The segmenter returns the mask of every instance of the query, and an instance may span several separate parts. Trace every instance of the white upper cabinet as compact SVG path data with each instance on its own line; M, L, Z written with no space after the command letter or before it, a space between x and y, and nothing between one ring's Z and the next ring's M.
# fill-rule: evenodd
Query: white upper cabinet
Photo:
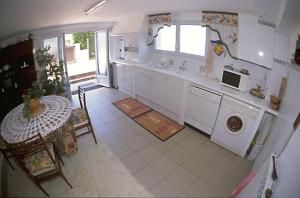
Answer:
M275 32L275 39L274 54L274 58L276 58L283 61L288 62L289 52L289 38L286 36L280 33Z
M274 28L264 25L258 24L257 20L255 16L241 13L239 13L239 29L238 58L253 62L260 65L270 68L272 67L273 58L274 54Z

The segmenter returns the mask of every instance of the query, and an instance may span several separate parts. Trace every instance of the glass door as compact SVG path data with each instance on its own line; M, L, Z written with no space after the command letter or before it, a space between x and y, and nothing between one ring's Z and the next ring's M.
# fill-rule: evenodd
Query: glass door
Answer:
M74 94L77 93L78 87L79 86L83 88L90 89L95 88L97 84L97 63L96 59L95 36L95 31L72 31L64 34L64 42L65 61L72 93Z
M55 35L55 36L47 38L46 37L43 41L43 47L51 46L50 47L49 53L59 60L65 60L64 49L64 35ZM69 84L69 80L68 75L66 64L63 65L65 66L64 68L66 83Z
M96 34L95 38L96 48L97 69L97 82L100 86L101 85L109 87L110 86L109 81L109 75L108 66L109 62L108 43L108 32L107 30L103 30L101 31L97 31Z

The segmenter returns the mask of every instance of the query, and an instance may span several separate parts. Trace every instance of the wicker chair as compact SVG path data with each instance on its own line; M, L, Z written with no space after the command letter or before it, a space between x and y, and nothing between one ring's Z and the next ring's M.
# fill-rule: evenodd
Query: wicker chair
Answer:
M9 159L11 156L12 158L12 156L8 149L7 144L0 135L0 150L4 158L12 169L14 170L14 168Z
M86 98L84 90L80 87L78 87L78 95L80 104L80 108L73 109L72 111L71 120L74 126L76 132L76 136L78 137L89 133L92 133L95 143L97 144L96 136L95 135L91 121L89 115L87 108L86 102ZM77 131L84 128L88 129L79 133Z
M22 169L35 184L48 196L50 195L44 190L40 184L41 182L45 181L54 177L61 176L69 186L71 188L73 187L68 181L63 174L60 164L62 161L57 152L53 143L46 143L43 138L40 134L38 134L27 140L19 143L9 144L8 143L8 147L16 161L17 161L19 165Z

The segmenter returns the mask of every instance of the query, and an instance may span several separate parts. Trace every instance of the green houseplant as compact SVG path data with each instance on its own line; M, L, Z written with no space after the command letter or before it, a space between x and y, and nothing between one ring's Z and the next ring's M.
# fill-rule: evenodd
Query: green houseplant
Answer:
M49 53L49 51L51 47L47 46L45 47L37 50L36 53L36 60L40 68L39 77L40 75L39 82L40 84L45 91L46 96L47 95L54 94L59 94L65 91L66 89L66 81L64 73L64 62L63 60L59 60Z

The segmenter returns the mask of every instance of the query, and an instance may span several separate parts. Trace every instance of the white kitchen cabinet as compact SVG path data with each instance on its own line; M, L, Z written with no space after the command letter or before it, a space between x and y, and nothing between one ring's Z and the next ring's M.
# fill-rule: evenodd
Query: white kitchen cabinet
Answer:
M152 72L139 68L135 68L135 82L134 80L135 87L135 94L141 96L146 99L162 107L167 110L172 112L176 114L180 114L181 106L183 99L184 85L184 81L171 76L166 74L162 74L157 72Z
M130 95L132 95L133 91L133 75L132 66L128 65L120 64L116 64L117 68L117 80L118 88L122 91Z
M159 105L174 113L179 113L183 98L184 85L184 81L170 76L168 75L157 73L153 75L152 92L152 100Z
M186 122L206 133L210 135L211 135L216 121L222 96L219 94L210 92L201 88L191 85L190 85L188 89L188 93L186 111L185 122Z
M165 97L163 95L165 94L165 90L164 86L166 86L162 83L164 83L163 79L163 75L159 73L153 73L153 78L151 90L152 90L152 101L161 106L165 103Z
M257 20L254 20L252 15L243 14L239 14L239 29L238 52L238 58L250 61L266 67L271 68L273 60L274 52L274 28L264 25L258 24Z
M153 99L152 98L151 88L152 86L152 76L146 73L142 72L136 72L135 75L135 94L139 95L149 100Z
M289 52L289 38L286 36L280 33L278 33L276 32L274 37L275 41L274 50L274 58L276 58L283 61L288 62Z

